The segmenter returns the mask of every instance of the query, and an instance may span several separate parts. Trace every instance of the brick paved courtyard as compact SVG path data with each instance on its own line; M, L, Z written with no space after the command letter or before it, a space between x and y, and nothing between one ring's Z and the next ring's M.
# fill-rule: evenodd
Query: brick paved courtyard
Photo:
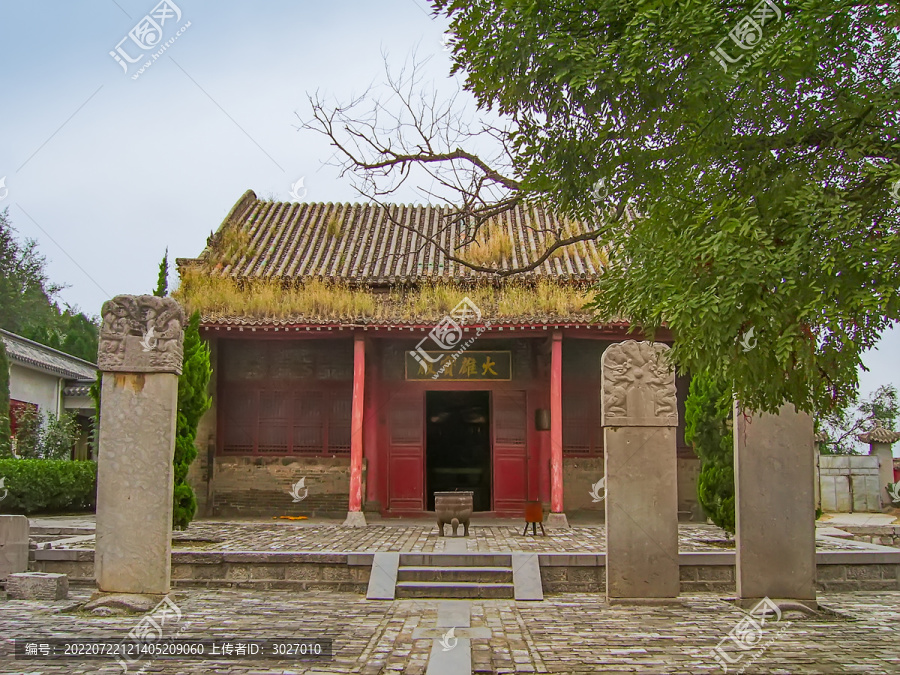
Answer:
M201 520L193 522L187 531L174 533L175 549L239 551L366 552L388 551L411 552L442 552L451 539L449 526L445 537L438 536L436 525L428 521L374 522L365 528L342 527L339 521L219 521ZM523 527L508 520L476 521L470 529L470 536L464 539L468 552L525 551L543 553L560 553L605 552L605 527L601 524L578 524L568 529L546 529L547 536L522 535ZM726 533L717 526L683 522L679 527L679 551L686 552L728 550L722 543L726 539ZM818 550L850 550L863 548L854 542L828 538L816 540ZM81 548L93 548L93 538L86 535L62 545ZM74 539L71 535L58 534L52 535L40 534L40 541ZM45 521L35 521L41 524L41 530L52 531Z
M684 595L679 605L663 607L609 606L597 595L564 594L536 603L495 600L468 600L472 628L488 628L491 637L472 640L473 670L488 673L538 672L543 673L722 673L710 652L742 617L740 612L714 594ZM274 592L197 589L173 594L183 613L181 637L195 639L231 636L247 638L333 637L336 652L332 662L312 664L269 661L153 661L144 672L201 674L326 673L425 673L433 640L413 635L417 629L434 628L440 600L367 601L356 594L318 592ZM788 614L764 636L764 642L778 635L744 673L900 673L900 592L823 594L819 601L834 613L818 619ZM134 616L100 617L63 611L76 602L86 600L92 588L75 587L68 602L0 601L0 673L68 673L121 672L120 668L102 661L41 663L11 660L10 639L48 637L123 637L140 619ZM728 672L735 672L758 652L753 650Z

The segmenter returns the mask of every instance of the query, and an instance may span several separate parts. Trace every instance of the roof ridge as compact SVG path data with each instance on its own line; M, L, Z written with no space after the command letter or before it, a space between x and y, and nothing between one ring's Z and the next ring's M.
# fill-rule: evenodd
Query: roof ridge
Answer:
M93 368L97 371L98 367L97 364L88 361L27 338L4 329L0 329L0 333L7 336L43 350L50 352L65 358Z

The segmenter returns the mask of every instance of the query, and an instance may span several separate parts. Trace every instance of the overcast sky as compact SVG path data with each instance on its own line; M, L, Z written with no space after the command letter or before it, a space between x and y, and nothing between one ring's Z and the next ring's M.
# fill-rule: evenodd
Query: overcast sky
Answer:
M384 79L383 52L397 69L413 54L428 59L424 72L439 90L452 94L461 84L449 76L450 58L442 43L447 21L432 17L425 0L332 1L266 0L255 2L176 0L177 6L156 5L156 0L0 1L0 58L3 102L0 113L0 189L0 209L7 207L19 235L36 239L48 259L51 280L68 284L60 299L97 315L103 301L114 294L150 292L155 284L158 263L167 246L171 257L195 257L244 190L287 201L292 184L303 177L307 201L357 201L357 194L334 167L324 165L334 153L324 138L311 131L297 131L298 117L310 117L307 92L319 91L343 100ZM862 393L896 380L900 331L891 331L866 361L872 372L862 374ZM158 25L166 51L141 73L139 69L159 47L143 51L136 40L154 38ZM424 202L411 188L397 195L397 202Z

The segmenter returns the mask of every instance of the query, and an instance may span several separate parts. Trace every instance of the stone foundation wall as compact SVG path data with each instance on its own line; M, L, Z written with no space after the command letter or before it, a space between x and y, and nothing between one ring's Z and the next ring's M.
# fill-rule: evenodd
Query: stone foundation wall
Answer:
M172 559L172 579L175 586L246 587L266 589L316 588L365 593L371 570L372 554L322 553L250 553L221 552L174 552ZM545 593L605 593L605 566L593 556L580 554L571 556L541 556L540 572ZM842 563L818 563L816 588L821 592L900 590L900 564L886 563L854 564ZM93 551L85 549L50 549L32 552L29 568L34 571L68 574L71 583L94 583ZM709 592L732 593L736 590L734 564L680 564L680 592L685 593Z
M845 526L841 525L840 529L846 532L853 534L853 540L863 542L888 546L900 547L900 526L874 526L870 527L858 526Z
M591 495L592 485L601 479L604 474L604 460L602 456L597 458L577 457L563 458L563 501L565 512L571 512L578 511L604 513L605 502L593 502Z
M900 565L888 564L871 564L869 565L819 565L817 571L817 588L824 591L893 590L900 590Z
M819 564L817 568L817 591L857 591L900 590L900 565L849 565ZM587 567L576 566L562 567L549 567L541 566L541 576L545 593L582 592L606 592L605 566ZM736 588L734 565L681 565L680 570L680 591L685 594L701 592L734 593Z
M350 462L349 457L331 458L257 457L221 457L216 457L211 493L210 508L212 516L266 516L295 515L340 517L346 515L348 509ZM293 501L290 488L304 477L307 497L297 503ZM363 494L365 494L365 469L363 475Z

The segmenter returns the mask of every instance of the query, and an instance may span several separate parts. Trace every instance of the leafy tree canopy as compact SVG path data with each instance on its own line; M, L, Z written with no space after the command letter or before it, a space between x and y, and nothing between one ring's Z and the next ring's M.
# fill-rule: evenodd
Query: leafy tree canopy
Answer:
M46 259L38 252L36 242L28 239L21 241L17 239L6 209L0 213L0 327L7 330L77 357L93 362L97 360L99 325L96 318L90 317L72 307L60 308L53 298L63 287L53 283L48 279L46 271Z
M900 134L900 11L894 3L830 0L638 3L608 0L434 0L433 8L451 19L454 71L461 73L483 112L504 115L510 125L495 133L509 151L511 175L505 179L463 154L439 147L440 133L425 137L411 157L400 157L387 145L378 145L375 160L354 166L376 176L393 168L465 160L473 167L472 196L487 182L501 192L492 202L541 201L559 211L598 223L592 235L610 245L612 265L600 282L595 307L600 318L623 315L650 332L667 323L677 338L671 355L680 367L733 383L737 396L746 406L773 411L786 398L806 410L829 408L853 398L861 353L875 344L887 324L900 318ZM342 118L316 115L325 132L334 135Z

